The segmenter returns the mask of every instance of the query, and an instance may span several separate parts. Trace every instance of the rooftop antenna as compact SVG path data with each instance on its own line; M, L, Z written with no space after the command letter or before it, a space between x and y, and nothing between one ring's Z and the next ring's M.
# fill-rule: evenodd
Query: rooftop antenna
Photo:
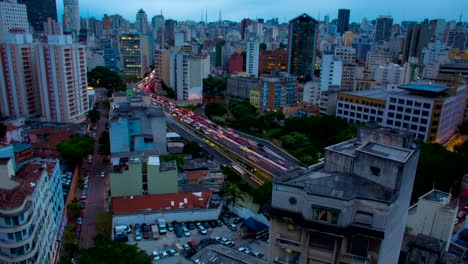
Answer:
M160 13L162 17L163 15L162 9L161 8Z
M219 22L221 22L222 21L221 10L220 8L219 13Z
M207 9L206 7L205 14L205 23L208 24L208 23L207 20L208 22L207 15Z
M203 9L201 9L201 20L199 21L203 22Z

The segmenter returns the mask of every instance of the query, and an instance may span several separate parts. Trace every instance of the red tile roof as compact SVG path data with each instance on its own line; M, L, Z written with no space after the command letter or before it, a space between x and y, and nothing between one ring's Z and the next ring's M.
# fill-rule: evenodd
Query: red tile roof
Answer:
M171 194L149 195L141 195L129 197L116 197L112 198L112 214L119 214L151 212L166 210L177 210L190 208L191 209L200 209L208 207L208 202L212 194L211 192L201 192L197 193L181 193ZM184 203L182 208L179 204ZM174 202L172 206L172 201ZM187 201L187 203L183 202Z
M197 182L201 180L207 175L208 175L208 171L187 171L186 174L189 182Z
M6 127L6 131L8 132L13 131L20 128L20 126L12 125L13 124L8 124Z
M41 157L61 157L56 147L58 143L59 143L63 140L70 140L71 136L77 134L77 131L67 130L63 130L51 128L44 128L31 131L29 135L29 138L32 144L35 155Z
M28 164L15 174L17 175L11 178L11 179L19 183L18 187L11 190L0 189L0 208L5 209L12 209L16 208L22 204L27 196L31 195L34 189L31 183L35 183L39 179L42 174L42 164Z

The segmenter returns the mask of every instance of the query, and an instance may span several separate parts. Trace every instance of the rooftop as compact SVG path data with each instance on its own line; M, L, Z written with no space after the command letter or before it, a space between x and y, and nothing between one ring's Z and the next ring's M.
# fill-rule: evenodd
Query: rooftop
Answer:
M443 91L447 89L444 87L428 85L412 84L407 84L405 85L400 86L401 89L405 89L410 90L428 92L433 92L438 93Z
M450 194L448 193L437 190L433 190L423 196L420 197L420 199L428 200L438 202L444 202L448 199L450 199Z
M198 192L196 193L179 193L171 194L149 195L142 195L127 197L116 197L112 198L112 214L125 214L149 212L155 212L167 210L201 209L208 208L208 203L212 194L211 192Z
M399 162L404 162L409 158L412 153L412 151L410 150L382 144L373 142L369 142L357 149L357 151L375 156L378 156L384 158L393 160Z
M14 181L18 183L17 187L9 190L5 189L0 189L0 208L5 209L13 209L18 207L24 203L25 199L33 193L36 183L40 178L44 170L44 163L47 167L47 175L50 177L56 165L56 161L41 161L37 162L32 162L26 165L17 172L16 175L11 178Z

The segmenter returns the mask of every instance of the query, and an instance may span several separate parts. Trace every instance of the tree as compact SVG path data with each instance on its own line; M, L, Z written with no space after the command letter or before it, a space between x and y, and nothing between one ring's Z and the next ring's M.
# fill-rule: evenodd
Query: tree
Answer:
M220 77L216 77L211 75L209 77L204 79L203 82L203 97L205 98L216 97L220 97L224 96L224 92L226 91L227 87L227 78Z
M292 149L292 150L300 148L306 145L310 145L311 144L309 139L308 139L306 135L297 132L293 132L289 134L282 137L282 145L287 149Z
M468 140L465 140L464 142L455 146L454 145L454 150L459 153L464 154L466 156L468 156Z
M92 153L94 149L94 139L87 135L83 136L78 136L74 135L70 140L66 140L62 141L58 144L57 143L57 148L61 155L64 159L76 161L81 159Z
M87 116L91 123L95 124L100 118L100 112L95 106L93 109L87 112Z
M185 154L189 154L193 156L191 157L198 157L201 150L201 149L198 143L194 141L191 141L184 145L183 152Z
M259 46L259 50L261 51L265 51L267 48L267 47L266 43L261 43Z
M103 107L108 110L110 109L110 99L106 99L105 101L104 99L101 103L102 107Z
M81 264L103 264L107 263L120 264L125 264L129 263L136 264L151 264L152 260L151 257L145 255L144 251L138 248L138 246L119 242L112 240L102 235L97 235L94 240L95 242L95 246L91 248L82 248L78 250L77 262Z
M262 205L267 202L271 199L272 191L272 182L270 181L271 182L266 182L266 183L259 187L253 192L252 191L253 201L256 203L260 205Z
M468 121L463 122L462 124L460 124L458 128L459 128L459 133L463 135L468 135Z
M77 240L77 237L75 231L74 232L75 227L72 225L67 225L64 231L62 239L62 244L66 255L72 255L72 251L73 253L77 248L76 244Z
M227 111L223 104L217 103L207 103L205 106L205 114L208 118L212 118L214 116L224 116L227 112Z
M174 99L176 98L175 94L174 89L173 89L165 84L165 82L161 80L161 87L163 91L165 91L168 97Z
M109 132L107 131L103 131L99 139L99 145L98 152L103 155L110 155L110 139Z
M98 66L87 73L88 84L95 87L102 87L107 88L110 94L115 91L125 91L127 88L127 86L118 73L110 69L103 66Z
M68 206L68 210L70 218L76 218L80 215L81 209L80 205L78 201L77 201L70 203Z
M112 215L109 213L106 212L102 213L98 213L96 216L96 223L95 223L98 234L100 234L106 237L111 238L112 226Z
M235 205L236 203L244 201L244 197L241 195L237 186L231 182L225 181L222 186L220 192L221 197L225 200L226 206Z

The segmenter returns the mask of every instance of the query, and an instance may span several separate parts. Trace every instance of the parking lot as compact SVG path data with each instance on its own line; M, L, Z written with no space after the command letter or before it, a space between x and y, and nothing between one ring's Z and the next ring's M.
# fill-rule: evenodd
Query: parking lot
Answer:
M188 255L187 250L177 250L175 244L185 245L190 241L196 242L194 244L199 245L200 241L209 239L219 247L224 248L231 251L234 250L240 255L240 259L249 258L266 260L268 247L268 243L259 239L252 241L246 240L241 238L241 223L237 227L237 231L233 231L224 224L221 226L207 228L207 234L204 235L200 233L198 229L189 230L191 236L187 237L177 237L174 231L170 232L169 231L164 235L160 235L158 239L143 239L139 241L135 241L135 232L133 231L128 236L129 241L126 243L135 244L149 255L152 256L155 250L160 256L160 260L155 260L155 263L170 263L166 261L172 260L174 261L182 255ZM208 259L213 252L209 250L204 250L198 253L191 250L192 254L197 253L192 259L194 261L198 259L201 263L216 263L214 262L202 262L201 259ZM251 256L246 252L240 252L238 249L242 247L246 248L250 251L262 254L261 258L256 258L255 256ZM171 248L177 251L177 256L173 256L161 257L161 253L170 250ZM230 242L226 245L222 245L224 240L226 243L229 239L236 244L228 246ZM232 223L234 219L230 219L230 223ZM197 246L197 250L202 249Z

